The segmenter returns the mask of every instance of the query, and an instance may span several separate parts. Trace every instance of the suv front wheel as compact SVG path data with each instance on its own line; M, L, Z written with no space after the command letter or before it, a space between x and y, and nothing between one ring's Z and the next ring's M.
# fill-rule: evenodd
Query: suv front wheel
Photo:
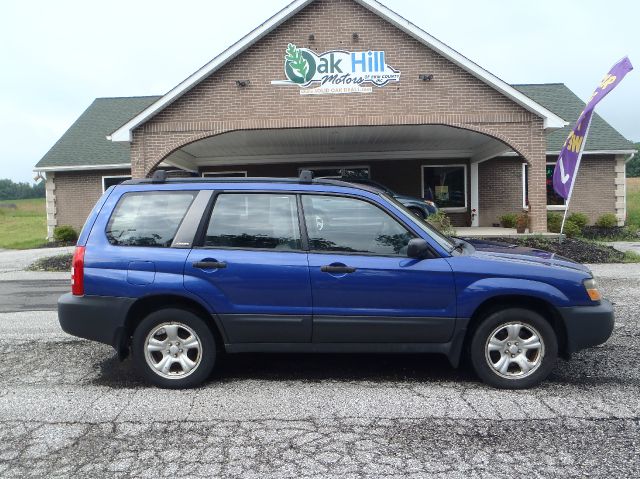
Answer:
M152 313L145 317L135 330L132 341L133 359L137 369L144 379L151 383L164 388L183 388L196 386L208 378L212 371L216 360L216 344L211 330L199 316L189 311L172 308L167 308Z
M557 337L551 325L537 312L521 308L510 308L492 313L480 323L473 334L470 346L470 355L473 368L482 381L496 388L511 389L520 389L532 387L538 384L548 376L556 363L558 352Z

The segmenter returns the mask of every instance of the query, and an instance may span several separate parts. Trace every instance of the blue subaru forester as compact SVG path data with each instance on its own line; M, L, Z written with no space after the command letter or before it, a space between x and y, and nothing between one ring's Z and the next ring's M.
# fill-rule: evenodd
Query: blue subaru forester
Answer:
M577 350L602 343L610 337L614 322L612 304L601 298L591 272L584 266L541 251L496 244L464 241L443 236L379 189L333 180L314 180L307 171L298 179L168 179L160 170L152 179L132 180L108 189L93 209L80 235L73 260L71 293L62 296L58 303L60 325L70 334L112 345L122 359L130 353L142 377L158 386L176 388L195 386L210 376L219 353L264 352L309 352L442 353L454 367L466 356L481 380L497 388L526 388L538 384L550 373L559 355L568 357Z

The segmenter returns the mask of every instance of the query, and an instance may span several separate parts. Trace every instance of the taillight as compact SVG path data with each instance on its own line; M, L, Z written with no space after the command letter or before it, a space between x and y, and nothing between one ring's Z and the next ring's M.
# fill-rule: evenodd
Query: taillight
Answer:
M72 262L71 275L71 294L80 296L84 295L84 266L85 246L76 246Z

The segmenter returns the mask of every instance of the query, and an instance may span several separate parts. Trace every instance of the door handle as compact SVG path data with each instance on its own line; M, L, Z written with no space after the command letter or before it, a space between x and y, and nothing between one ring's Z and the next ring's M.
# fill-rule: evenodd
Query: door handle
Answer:
M228 267L226 262L210 261L201 261L192 263L193 268L204 269L220 269Z
M352 273L356 271L357 269L353 267L351 267L344 265L324 265L326 266L321 266L321 270L322 272L333 273Z

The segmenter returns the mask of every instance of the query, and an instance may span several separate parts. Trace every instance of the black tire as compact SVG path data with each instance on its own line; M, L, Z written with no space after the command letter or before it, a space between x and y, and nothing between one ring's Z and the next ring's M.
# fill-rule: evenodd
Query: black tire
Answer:
M558 354L557 336L552 326L537 312L522 308L509 308L494 312L486 317L475 329L471 338L469 355L473 369L482 381L491 386L502 389L524 389L536 386L549 375L556 363ZM522 326L515 342L507 327L510 324ZM494 348L500 348L494 351L489 351L489 340L494 336ZM540 347L536 348L534 334L540 337ZM523 362L525 368L531 367L526 373L518 361ZM508 370L499 371L506 363ZM530 342L533 348L526 348Z
M426 216L424 212L420 209L418 208L412 207L408 209L414 214L414 215L423 220L427 217Z
M151 313L142 320L135 330L132 341L132 356L135 367L144 380L159 387L175 389L188 388L199 385L209 377L216 363L217 350L214 336L210 328L201 317L191 311L175 308L166 308ZM163 351L153 352L146 355L147 337L162 324L167 324L167 332L172 325L182 325L177 328L178 339L183 339L189 333L188 328L194 332L199 344L199 350L195 348L183 352L182 348L175 352L180 356L189 354L188 359L197 364L187 374L180 364L175 364L175 372L170 370L164 374L173 376L167 377L152 367L149 362L159 362L166 356L173 356ZM168 362L172 362L171 369L174 369L173 359L169 358ZM179 345L179 341L170 344ZM167 342L171 339L167 336Z

